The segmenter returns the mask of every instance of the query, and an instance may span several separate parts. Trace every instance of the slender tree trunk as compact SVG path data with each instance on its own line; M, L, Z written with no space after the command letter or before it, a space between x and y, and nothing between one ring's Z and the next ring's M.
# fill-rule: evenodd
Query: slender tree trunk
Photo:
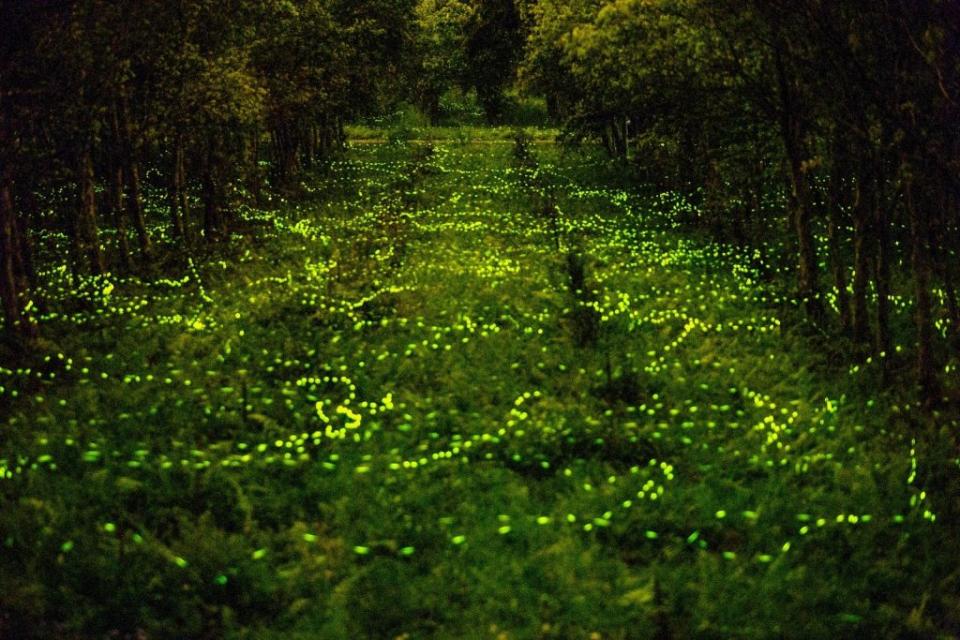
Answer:
M17 273L23 280L22 290L35 290L38 285L38 281L34 258L34 250L29 233L29 219L37 220L39 216L39 205L32 189L28 188L20 194L24 209L21 215L17 216L15 220L15 229L17 237L18 249L16 253L17 264L15 266Z
M220 183L220 165L219 143L215 135L211 135L208 140L207 150L204 160L202 180L202 189L204 205L204 231L207 242L214 242L222 238L225 232L222 210L222 191Z
M21 247L17 240L17 221L13 201L9 167L0 167L0 303L3 307L4 325L5 332L14 344L22 344L35 338L37 334L36 326L23 307L28 290L24 286L24 282L17 274L18 255L21 251Z
M809 317L816 323L820 324L824 315L818 279L818 267L817 252L812 230L807 180L801 168L801 163L797 155L791 158L791 192L790 199L794 228L798 244L798 285L800 298L804 303Z
M950 320L949 333L950 342L954 345L960 345L960 309L954 284L955 272L955 251L950 251L950 224L937 224L940 234L938 240L934 259L939 268L939 274L944 286ZM942 220L949 221L956 215L954 201L954 197L946 187L943 194L943 204L941 210Z
M791 81L787 75L780 46L774 51L780 95L780 129L787 156L790 181L788 197L792 223L797 240L798 264L798 293L810 319L818 325L822 322L824 315L818 279L818 265L817 252L812 230L808 180L804 168L804 138L799 114Z
M170 173L168 183L168 202L171 225L171 232L174 239L185 239L184 219L181 210L182 197L181 192L183 187L182 183L183 143L182 136L178 135L174 137L171 159Z
M151 241L146 226L142 198L139 164L135 161L130 161L124 174L127 185L127 211L130 219L133 223L137 236L140 250L143 255L149 255L151 248Z
M831 265L834 277L841 330L845 335L849 335L851 330L851 313L849 295L847 289L847 275L841 248L841 209L846 200L845 195L844 179L849 175L843 141L838 139L833 150L833 165L831 173L829 191L826 204L829 211L829 246Z
M186 161L186 154L183 140L181 137L179 152L177 156L176 175L178 190L180 217L185 242L189 244L193 237L190 221L189 186L187 182Z
M127 212L136 232L141 253L145 256L150 253L151 243L146 227L142 198L138 152L132 124L129 113L129 99L125 96L120 99L119 114L119 123L120 131L123 141L124 177L126 182Z
M118 240L118 247L123 268L128 271L133 267L129 245L125 211L123 205L123 195L124 173L121 163L116 163L110 169L109 203L112 220L115 226Z
M91 150L86 142L79 155L78 168L79 205L75 214L74 237L77 258L87 264L94 275L99 275L105 272L105 268L99 238L96 205L94 171Z
M873 206L875 214L875 227L877 243L877 250L875 259L874 278L877 294L877 322L875 347L877 354L881 356L881 363L885 379L887 374L886 357L890 355L891 339L889 322L890 316L890 260L891 248L889 222L886 199L880 197L880 188L875 191Z
M305 141L304 164L306 168L311 169L313 168L316 157L316 150L317 146L316 135L316 130L312 123L311 124L303 126L305 137Z
M125 153L123 137L120 129L119 106L111 110L110 127L112 148L108 162L110 177L107 202L112 220L116 230L120 257L123 268L128 271L133 267L127 231L126 216L124 209L124 163L122 159Z
M905 195L910 221L912 248L912 266L914 273L914 290L916 309L915 315L917 342L917 378L922 398L927 406L937 399L937 383L933 357L933 338L932 305L930 286L930 271L927 221L928 217L925 202L918 207L915 202L912 178L908 177L905 181Z
M259 206L263 206L263 181L261 173L260 160L261 151L260 144L260 133L257 129L253 135L251 142L252 165L251 169L252 173L252 179L251 190L255 203Z
M854 342L865 345L870 332L869 321L869 311L867 303L867 291L870 280L870 265L872 260L871 243L870 204L873 186L867 172L862 170L857 180L855 201L853 207L854 229L854 268L852 310L852 325Z

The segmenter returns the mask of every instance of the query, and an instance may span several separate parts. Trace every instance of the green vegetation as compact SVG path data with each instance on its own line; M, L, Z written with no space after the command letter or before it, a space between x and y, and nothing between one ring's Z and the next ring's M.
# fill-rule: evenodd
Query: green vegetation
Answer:
M952 1L688 0L0 0L0 639L579 638L959 638L960 622L956 552L960 539L960 313L954 277L960 267L960 12Z
M537 148L539 184L558 212L559 246L527 167L517 168L511 147L364 145L321 168L302 204L244 211L242 229L217 258L163 280L102 276L72 287L63 269L42 274L51 309L40 321L59 342L27 368L3 371L4 400L11 411L5 430L0 525L5 545L1 577L9 633L46 635L60 626L90 636L143 629L151 637L546 637L770 637L931 635L958 622L950 541L956 534L956 503L936 501L956 474L935 466L944 452L925 450L904 434L914 432L908 398L874 396L877 368L836 369L783 326L781 292L764 283L753 255L690 239L674 231L677 203L607 188L603 159Z

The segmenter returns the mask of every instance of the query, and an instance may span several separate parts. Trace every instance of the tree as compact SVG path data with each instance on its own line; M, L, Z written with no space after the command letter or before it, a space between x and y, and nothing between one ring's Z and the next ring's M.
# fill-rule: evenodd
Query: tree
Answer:
M480 0L467 26L466 51L467 63L466 82L476 90L478 98L490 123L497 122L503 117L506 107L504 90L514 79L517 66L521 57L523 44L525 38L519 12L514 0Z
M416 76L413 80L413 91L417 102L435 124L440 115L440 97L455 85L463 83L468 74L467 43L467 28L476 18L476 8L473 4L459 0L421 0L416 7L416 53L418 65Z

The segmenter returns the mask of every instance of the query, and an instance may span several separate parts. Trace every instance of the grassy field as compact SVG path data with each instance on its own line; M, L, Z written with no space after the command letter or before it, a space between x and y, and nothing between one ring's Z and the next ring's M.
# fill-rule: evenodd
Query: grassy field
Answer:
M402 142L358 146L305 181L306 197L268 211L244 210L242 228L221 254L192 261L175 280L101 278L72 284L65 267L44 272L46 356L24 368L0 370L0 637L277 638L934 638L959 634L957 467L932 430L895 392L879 394L871 366L839 370L816 342L792 329L794 312L767 275L758 253L708 243L678 230L679 202L610 188L617 176L602 159L538 144L539 169L518 169L511 146L456 140L433 148ZM387 138L374 129L358 137Z

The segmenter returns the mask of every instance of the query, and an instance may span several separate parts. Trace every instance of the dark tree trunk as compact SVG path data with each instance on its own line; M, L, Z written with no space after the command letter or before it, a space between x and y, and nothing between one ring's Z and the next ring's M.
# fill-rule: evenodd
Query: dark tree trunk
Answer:
M887 209L888 203L879 196L880 189L876 189L873 203L877 248L874 272L874 281L877 293L877 319L875 347L877 354L881 356L881 363L885 378L887 372L886 357L890 355L891 340L889 320L890 316L890 259L891 250L889 220Z
M15 345L30 341L37 336L36 327L23 307L27 292L22 278L17 275L18 256L22 250L17 239L17 220L13 204L11 180L9 167L0 167L0 303L3 307L5 333Z
M917 343L917 377L922 399L927 406L937 399L938 392L933 356L933 337L932 304L930 288L931 270L928 256L930 247L926 244L928 236L926 202L921 202L919 208L915 201L913 179L908 177L905 182L905 196L910 222L912 249L912 266L914 273L915 316Z
M250 160L251 164L250 169L250 190L255 202L257 206L263 206L262 179L260 164L260 133L257 129L252 136L250 142Z
M118 249L122 266L127 272L133 268L127 231L126 216L123 205L124 199L123 136L121 135L118 108L114 108L111 113L110 123L111 141L113 148L107 164L110 174L107 203L111 217L117 233Z
M312 170L317 158L317 149L318 145L316 132L316 128L312 123L308 125L304 125L305 147L303 158L305 167Z
M170 173L168 183L168 202L171 226L171 232L174 239L185 239L185 233L184 222L186 211L181 208L183 200L183 138L178 134L174 139L171 160Z
M123 268L129 271L132 267L131 255L129 245L125 213L123 205L123 191L124 178L122 164L116 163L110 170L109 200L108 201L112 220L115 226L118 240L118 248Z
M124 96L119 107L120 130L123 140L124 178L126 182L127 212L136 232L141 252L144 256L149 254L151 247L151 242L146 227L142 199L138 151L132 124L129 114L129 108L128 99Z
M95 180L91 149L85 144L79 155L77 168L78 174L79 199L78 206L74 216L73 237L76 258L89 267L91 273L98 275L104 273L105 268L99 240L95 191Z
M809 318L816 324L822 323L824 314L819 286L817 251L812 231L809 186L804 166L805 161L803 126L792 82L787 74L780 46L775 50L775 58L780 98L780 130L787 156L790 181L788 196L790 215L797 242L798 264L798 295L806 310Z
M696 182L696 170L694 164L694 158L696 154L694 140L694 133L687 126L681 130L678 143L677 174L677 188L682 192L687 193L691 193Z
M127 210L129 218L133 223L137 236L140 250L143 255L148 255L151 249L151 242L146 227L142 198L139 165L136 161L132 161L127 164L127 168L124 172L127 188Z
M189 187L187 180L186 155L185 148L181 138L181 144L180 151L178 155L177 174L180 216L181 223L183 228L184 238L186 242L192 241L193 235L191 231L190 218Z
M431 92L429 95L425 96L423 106L430 120L431 125L435 126L439 125L441 116L440 103L440 95L436 92Z
M24 210L22 214L18 216L15 221L19 251L16 253L18 274L22 278L24 283L20 290L36 290L39 284L34 260L34 250L29 233L29 219L39 220L39 204L33 190L28 188L20 195Z
M202 178L202 190L204 206L204 232L207 242L216 242L225 235L225 226L223 216L223 192L221 182L221 161L218 138L213 134L209 139L203 165Z
M838 139L833 150L833 166L831 171L829 192L826 205L829 211L829 245L831 268L833 272L841 330L845 335L849 335L851 330L851 313L849 295L847 289L847 274L843 256L841 238L842 214L842 207L846 204L847 200L845 196L846 190L844 183L849 175L849 170L844 142Z
M556 95L552 93L548 93L545 98L546 104L547 116L551 122L556 122L561 118L561 113L559 105L559 101Z
M865 170L862 170L857 181L855 201L853 207L854 229L854 268L852 310L852 320L853 338L855 342L862 345L866 343L870 332L869 319L869 311L867 303L867 291L870 280L870 267L872 259L871 243L870 205L873 189L872 181Z
M953 196L946 187L942 194L941 223L936 225L939 235L936 240L933 253L934 262L938 267L939 276L943 284L948 307L949 321L949 340L955 346L960 345L960 309L954 284L956 250L951 250L950 239L950 226L948 222L956 215Z

